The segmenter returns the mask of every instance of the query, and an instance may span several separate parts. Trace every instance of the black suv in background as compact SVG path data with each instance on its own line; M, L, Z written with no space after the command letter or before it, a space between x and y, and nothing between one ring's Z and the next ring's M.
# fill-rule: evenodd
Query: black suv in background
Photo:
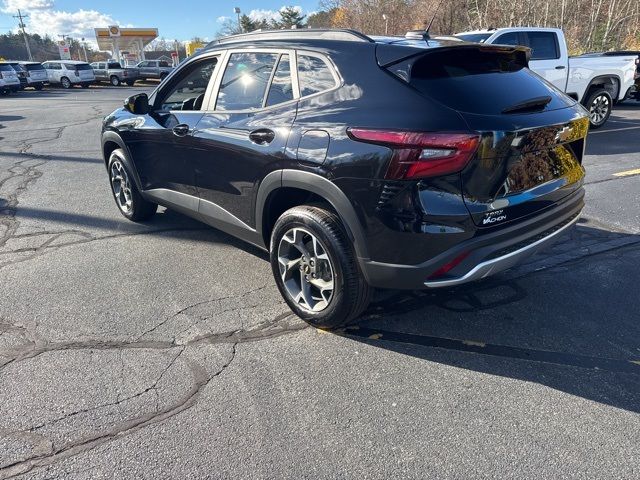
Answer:
M136 94L103 121L102 146L113 194L121 213L136 222L153 216L159 204L184 213L269 251L275 282L293 312L317 327L337 327L355 318L366 308L373 288L413 289L447 287L479 279L510 267L549 243L576 221L583 206L583 153L588 126L586 110L527 69L528 48L493 46L433 38L370 37L348 30L294 30L245 34L217 40L171 73L151 95Z

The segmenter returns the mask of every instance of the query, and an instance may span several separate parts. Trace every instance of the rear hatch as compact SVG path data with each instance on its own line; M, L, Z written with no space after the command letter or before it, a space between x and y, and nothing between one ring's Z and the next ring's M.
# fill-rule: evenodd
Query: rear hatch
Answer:
M25 64L24 66L28 73L28 77L32 82L47 81L47 74L45 68L40 64Z
M0 76L4 81L6 85L12 85L19 84L20 82L16 72L11 65L4 63L6 64L0 64Z
M410 84L421 93L458 112L466 122L471 132L478 132L481 138L476 154L461 172L461 187L465 203L477 226L489 228L515 220L555 204L581 187L584 171L581 165L588 120L582 107L527 68L527 49L520 47L500 47L469 44L463 46L434 49L414 58L403 67Z
M89 81L95 79L93 68L88 64L78 64L73 66L73 68L76 72L77 76L79 77L81 81Z

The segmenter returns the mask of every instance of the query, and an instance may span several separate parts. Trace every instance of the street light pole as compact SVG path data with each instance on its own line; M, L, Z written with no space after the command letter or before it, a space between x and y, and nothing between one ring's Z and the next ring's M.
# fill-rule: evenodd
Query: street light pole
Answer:
M388 35L388 16L386 14L382 14L382 18L384 19L385 23L385 35Z
M241 25L240 20L241 9L238 7L234 7L234 13L238 14L237 15L238 29L242 34L243 30L243 29Z
M27 35L25 29L25 25L23 19L28 18L28 15L22 15L20 9L18 9L18 15L13 17L19 19L19 26L22 31L28 55L30 61L33 61L33 59L29 44Z

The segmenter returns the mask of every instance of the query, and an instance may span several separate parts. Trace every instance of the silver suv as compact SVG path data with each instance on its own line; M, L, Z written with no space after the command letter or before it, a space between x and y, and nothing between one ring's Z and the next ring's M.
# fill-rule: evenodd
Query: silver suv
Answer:
M60 85L66 89L70 88L75 85L80 85L85 89L95 82L94 72L91 66L86 62L66 60L60 61L47 61L41 65L46 69L49 83L53 85Z
M20 90L20 81L18 76L16 72L10 64L4 63L0 63L0 94L6 95L10 92L16 92Z

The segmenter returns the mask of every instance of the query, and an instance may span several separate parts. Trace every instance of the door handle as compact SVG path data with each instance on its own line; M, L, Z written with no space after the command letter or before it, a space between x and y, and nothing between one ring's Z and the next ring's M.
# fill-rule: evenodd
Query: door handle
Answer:
M560 70L567 68L563 65L558 65L560 66L556 66L555 69Z
M189 132L189 126L185 124L180 124L175 126L172 130L174 135L179 136L177 137L182 137L186 136Z
M275 136L275 132L269 129L259 129L251 132L249 135L250 140L254 143L261 145L266 145L270 143L274 140Z

